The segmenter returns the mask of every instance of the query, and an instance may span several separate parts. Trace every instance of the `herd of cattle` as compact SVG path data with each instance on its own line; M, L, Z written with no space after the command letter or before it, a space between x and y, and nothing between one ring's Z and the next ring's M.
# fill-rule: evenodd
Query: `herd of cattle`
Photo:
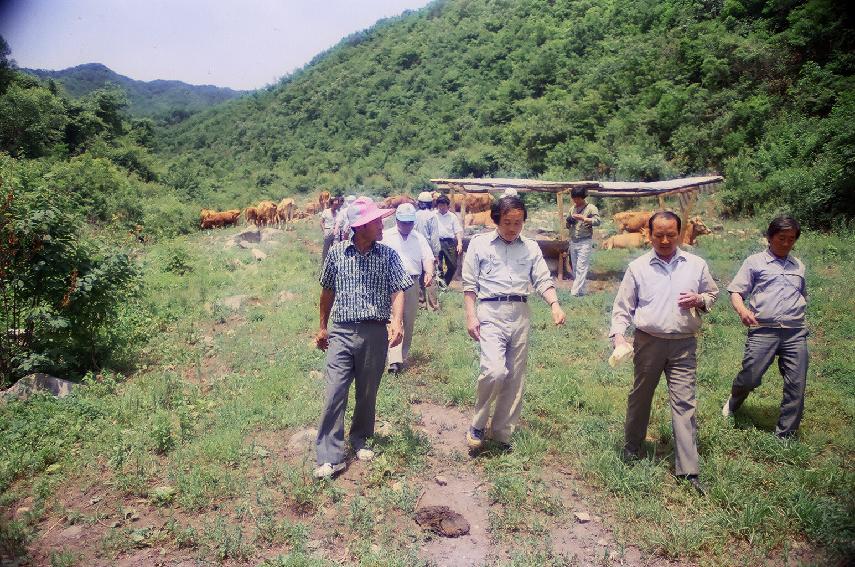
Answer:
M246 224L252 223L259 227L274 226L281 229L294 220L310 218L330 206L331 196L328 191L322 191L313 200L298 207L292 198L284 198L278 203L266 200L242 210ZM638 248L649 244L647 232L647 224L654 211L626 211L615 214L613 218L618 234L610 237L603 242L602 249ZM456 212L463 210L464 199L466 214L464 220L464 227L484 226L490 228L495 226L490 216L490 209L493 202L493 196L489 194L455 194L450 197L452 202L450 209ZM200 225L202 229L219 228L238 224L242 211L238 209L222 211L202 209L200 216ZM712 233L699 216L688 219L684 239L685 244L694 245L698 236ZM417 203L412 197L405 195L385 197L381 204L385 208L394 208L404 203ZM435 201L439 194L435 192L433 196Z

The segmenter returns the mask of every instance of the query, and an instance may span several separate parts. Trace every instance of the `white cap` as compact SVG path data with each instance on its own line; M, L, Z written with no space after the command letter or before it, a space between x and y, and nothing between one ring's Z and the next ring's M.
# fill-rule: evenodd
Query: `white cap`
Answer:
M410 203L403 203L397 207L395 216L398 221L405 222L415 222L416 218L416 211L414 206Z
M430 203L433 201L433 197L431 193L427 191L422 191L418 196L417 200L420 202L426 203Z
M516 197L518 196L518 192L516 189L512 188L506 188L503 194L503 197L509 197L511 196Z
M352 194L350 194L345 197L344 201L346 205L349 205L355 201L357 197Z

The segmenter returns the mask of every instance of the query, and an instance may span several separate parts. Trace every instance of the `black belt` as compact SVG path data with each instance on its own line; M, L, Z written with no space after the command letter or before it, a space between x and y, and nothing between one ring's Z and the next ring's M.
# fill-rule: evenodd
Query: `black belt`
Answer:
M446 242L450 241L452 242L456 242L456 238L440 238L439 240L442 242Z
M506 296L499 296L484 298L479 301L486 302L491 302L495 301L504 302L527 302L527 297L520 295L510 295Z

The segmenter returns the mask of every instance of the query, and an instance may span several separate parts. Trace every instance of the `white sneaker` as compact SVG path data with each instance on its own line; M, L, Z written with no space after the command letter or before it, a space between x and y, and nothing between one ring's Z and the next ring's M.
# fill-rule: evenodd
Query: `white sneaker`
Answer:
M732 416L732 412L730 408L730 405L731 399L729 396L722 408L721 413L724 418L728 418Z
M315 469L313 474L316 479L321 479L330 478L336 474L344 470L346 467L345 463L336 463L338 464L325 463L319 466Z
M373 450L366 448L362 448L356 451L356 456L359 461L366 462L373 460L375 456L375 452Z

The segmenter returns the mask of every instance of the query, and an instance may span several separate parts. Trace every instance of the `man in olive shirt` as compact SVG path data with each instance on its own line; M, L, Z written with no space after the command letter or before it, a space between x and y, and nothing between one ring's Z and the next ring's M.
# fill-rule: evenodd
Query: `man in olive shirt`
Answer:
M722 408L723 416L728 417L741 406L751 391L760 386L762 377L776 356L784 384L783 396L775 435L781 438L790 437L798 431L803 412L808 364L807 331L805 324L805 314L807 295L804 263L789 254L800 235L800 224L791 216L779 216L772 220L767 230L768 250L748 257L728 287L732 304L748 331L742 369L733 381L731 395ZM745 297L750 299L748 309L744 303Z
M553 281L538 244L534 241L520 235L528 212L519 197L502 197L492 205L491 217L497 226L496 230L475 236L470 243L463 264L463 288L468 334L480 344L480 375L478 379L475 412L466 440L471 450L481 449L486 437L491 437L507 448L521 412L525 370L527 361L530 320L527 298L533 287L550 305L554 324L563 325L566 315L559 305ZM486 430L492 403L496 402L489 434Z
M625 426L624 457L631 461L640 457L641 445L646 435L654 392L664 370L670 399L675 450L675 473L704 494L704 489L700 481L697 445L696 404L696 335L702 325L697 311L708 312L720 292L702 258L678 249L681 221L675 213L664 211L653 214L648 224L654 249L637 258L629 264L614 302L610 334L615 346L628 343L623 335L631 323L635 326L633 349L634 353L634 383L628 398Z
M570 232L569 254L571 261L571 276L574 280L571 291L571 295L576 296L586 295L586 282L592 251L593 226L598 226L601 222L597 207L592 204L586 202L587 189L580 187L574 187L571 191L571 197L574 203L574 208L567 218L567 226Z

